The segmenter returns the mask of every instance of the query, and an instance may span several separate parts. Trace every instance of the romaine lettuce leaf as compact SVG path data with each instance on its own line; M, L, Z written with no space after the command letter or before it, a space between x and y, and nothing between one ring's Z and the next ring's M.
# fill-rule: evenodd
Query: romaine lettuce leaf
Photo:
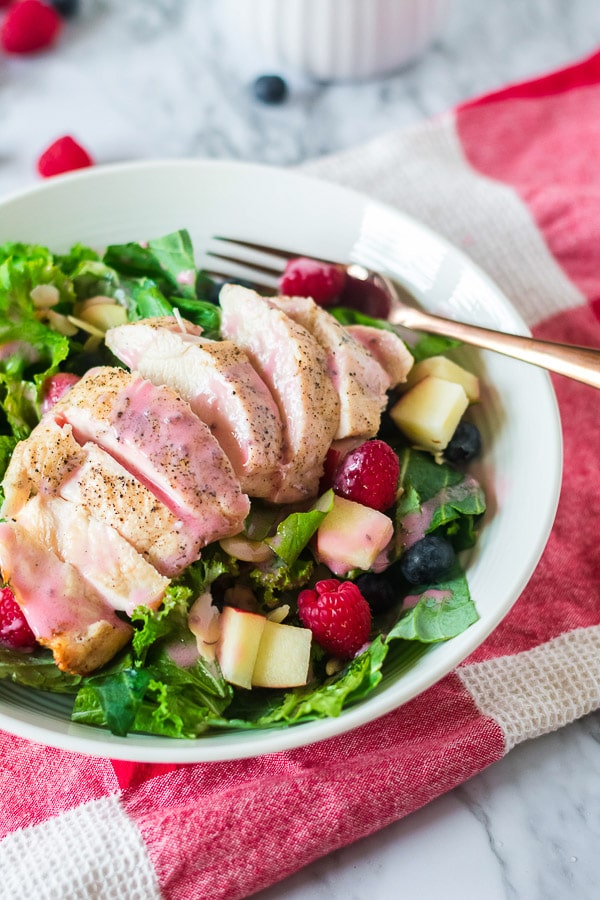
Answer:
M433 586L416 588L414 594L414 605L408 606L388 635L388 640L397 638L424 643L431 643L444 641L456 636L464 631L479 618L476 608L472 600L465 575L457 565L454 571L446 580Z
M394 514L395 526L393 539L386 552L389 562L396 560L407 546L425 535L436 532L445 536L453 545L457 553L474 545L476 538L476 528L486 508L484 493L480 485L473 477L446 464L438 464L430 454L407 447L396 446L400 461L400 482L404 490L396 504Z
M132 644L135 659L137 664L143 664L151 647L161 640L168 638L175 639L184 633L190 632L187 626L187 619L188 605L192 596L191 588L180 585L169 585L165 593L165 598L157 611L142 605L135 608L130 619L135 628Z
M265 565L251 569L249 576L263 603L268 607L274 606L283 599L281 595L291 591L297 591L308 584L312 576L315 566L312 559L298 558L290 566L280 560L270 565Z
M142 244L133 242L107 247L103 257L104 264L124 276L121 285L131 320L164 315L173 315L176 308L184 318L203 328L204 336L215 339L220 337L220 310L218 306L200 298L206 296L213 282L206 274L198 271L196 267L191 239L187 230L182 229Z
M293 565L314 535L324 519L333 507L334 492L330 490L320 496L308 511L291 513L278 525L274 537L265 537L265 543L289 566Z
M412 344L406 344L416 363L431 356L443 354L448 350L461 345L459 340L439 335L423 334ZM352 308L334 306L327 310L344 326L357 324L364 325L390 331L402 337L401 330L385 319L375 318Z
M37 651L32 654L0 647L0 679L5 678L24 686L56 693L76 693L82 682L82 676L74 675L59 670L50 651Z
M207 721L215 717L220 717L231 700L232 689L223 679L217 668L214 672L200 657L195 665L188 667L177 666L163 650L150 665L143 668L132 666L111 674L88 678L76 697L72 717L74 721L109 728L113 734L124 736L131 732L145 732L175 737L193 738L205 730Z
M187 230L183 229L174 232L148 242L148 249L153 255L161 269L176 291L184 297L191 298L196 298L195 282L196 278L196 268L191 238Z

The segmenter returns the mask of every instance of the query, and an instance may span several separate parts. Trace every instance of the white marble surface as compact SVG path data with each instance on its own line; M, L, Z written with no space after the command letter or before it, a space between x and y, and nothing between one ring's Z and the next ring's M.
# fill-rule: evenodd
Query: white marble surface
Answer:
M216 25L219 0L83 0L81 15L69 22L56 49L28 58L0 58L0 196L36 182L35 163L38 154L60 134L72 133L102 162L139 158L210 156L295 165L440 112L463 99L576 60L595 49L600 41L600 2L590 0L458 0L443 35L419 64L387 78L356 84L315 84L287 71L291 92L286 105L264 107L253 99L248 86L256 74L277 68L237 37L227 42ZM312 864L291 878L258 894L261 900L352 900L369 896L381 900L416 895L425 900L443 895L446 900L590 900L600 897L600 713L518 748L472 781L384 831Z

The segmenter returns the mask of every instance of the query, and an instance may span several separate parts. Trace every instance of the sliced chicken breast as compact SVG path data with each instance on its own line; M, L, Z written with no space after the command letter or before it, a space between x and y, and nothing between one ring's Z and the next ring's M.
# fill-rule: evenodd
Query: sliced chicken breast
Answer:
M401 383L405 382L414 362L412 355L400 337L393 332L374 327L363 325L346 326L346 331L356 340L366 348L382 367L390 379L390 387L394 387Z
M34 539L48 549L64 562L70 563L113 609L123 611L130 615L138 605L156 609L162 601L169 579L159 574L114 528L91 516L83 506L56 497L44 499L38 495L28 501L18 514L16 521Z
M60 428L52 421L42 420L33 430L28 438L18 443L14 450L3 480L4 500L1 512L2 516L7 518L14 517L30 498L37 493L54 496L58 493L63 482L80 467L85 459L85 452L73 438L70 427Z
M381 415L387 403L386 393L390 386L390 379L378 361L342 326L325 310L309 298L293 297L275 297L267 299L269 303L282 311L309 332L323 349L326 358L327 372L338 395L340 408L338 426L334 436L336 440L354 436L360 436L366 438L374 436L379 430Z
M131 639L133 628L121 620L101 596L82 578L74 567L62 561L50 550L32 538L30 534L17 523L0 523L0 571L5 582L9 584L38 642L52 650L56 664L63 671L75 674L86 675L107 663Z
M200 536L195 532L187 529L182 518L173 513L151 490L102 449L90 442L83 445L86 452L85 462L61 485L60 495L63 499L83 505L92 515L112 527L154 566L163 575L173 577L199 558L204 544Z
M269 389L278 407L283 425L283 442L278 482L268 499L279 503L292 502L316 496L326 454L337 429L339 420L339 398L328 375L325 353L315 338L303 327L255 292L238 285L225 285L219 294L222 313L222 334L242 348Z
M92 515L117 531L163 575L173 577L200 556L202 541L184 528L183 520L176 515L143 484L107 453L90 441L80 446L73 436L71 426L67 424L62 427L48 417L36 427L27 439L19 443L15 449L4 479L5 501L1 512L7 518L16 516L30 497L39 494L43 497L60 497L83 506Z
M189 403L192 410L210 429L229 459L245 493L255 497L269 497L281 454L282 428L278 409L268 389L243 351L229 340L215 341L202 338L191 324L165 316L124 325L109 330L106 335L106 343L114 354L125 364L156 385L166 385Z
M208 427L192 411L187 403L167 387L158 387L140 376L114 367L100 367L90 371L55 404L50 413L59 426L70 424L77 443L93 442L108 453L138 480L149 488L183 524L184 529L203 545L240 532L249 509L249 499L242 491L229 461Z

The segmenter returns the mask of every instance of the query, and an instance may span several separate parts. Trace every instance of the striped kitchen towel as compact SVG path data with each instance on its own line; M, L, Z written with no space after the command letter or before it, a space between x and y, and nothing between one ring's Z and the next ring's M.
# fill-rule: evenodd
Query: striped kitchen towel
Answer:
M557 517L548 545L529 584L505 620L463 665L414 700L370 725L312 746L248 760L188 765L145 765L97 759L41 746L7 734L0 734L0 898L100 898L192 900L245 898L329 852L382 828L470 778L519 743L559 727L600 706L600 552L595 529L600 518L598 426L600 393L562 378L554 379L564 428L564 482ZM600 346L600 168L596 165L600 143L600 53L564 70L472 101L433 121L384 135L365 146L310 164L311 173L358 189L410 213L450 239L494 278L539 337Z

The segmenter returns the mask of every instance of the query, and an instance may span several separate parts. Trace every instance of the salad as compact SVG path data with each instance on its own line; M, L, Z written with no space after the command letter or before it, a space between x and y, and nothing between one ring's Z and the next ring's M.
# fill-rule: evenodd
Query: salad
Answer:
M386 319L381 297L366 296L341 270L310 260L292 260L282 279L280 296L264 297L242 284L219 284L197 268L189 234L182 230L151 241L110 246L102 253L78 244L65 254L18 242L0 245L0 470L2 481L0 536L0 676L34 689L73 694L72 720L124 735L139 732L191 739L213 730L280 727L338 714L376 689L386 665L415 660L433 644L453 638L478 620L459 555L475 544L486 497L467 465L481 450L480 435L468 418L469 406L479 400L478 378L451 360L451 341L424 335L408 347Z

